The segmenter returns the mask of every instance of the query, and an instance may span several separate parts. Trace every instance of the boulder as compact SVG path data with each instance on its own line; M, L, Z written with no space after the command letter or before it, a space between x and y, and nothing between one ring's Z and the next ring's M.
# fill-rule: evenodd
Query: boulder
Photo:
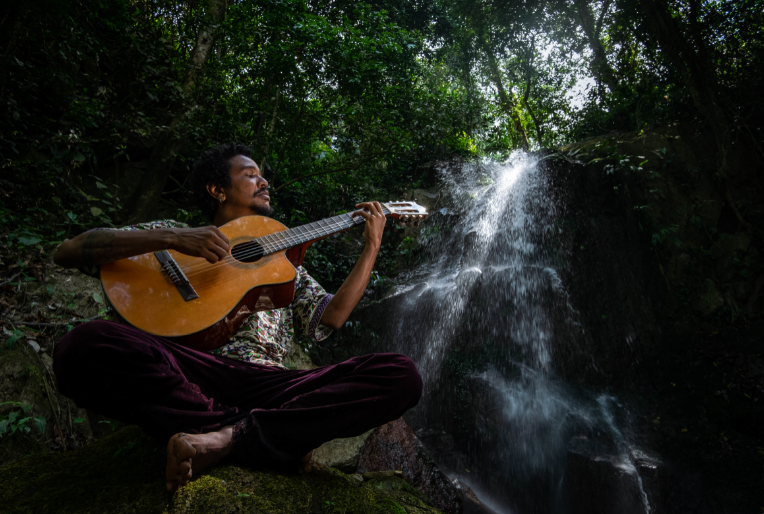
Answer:
M358 466L362 450L366 441L375 430L371 430L359 436L348 438L342 438L329 441L313 451L312 462L332 467L346 473L355 473Z
M212 468L173 494L166 491L164 484L165 448L136 427L128 427L79 450L51 455L32 456L0 470L0 505L9 512L42 514L49 513L134 513L149 514L232 513L318 514L340 512L366 514L407 512L411 514L435 514L439 511L432 507L417 490L395 475L377 477L363 482L331 468L317 465L312 473L304 475L291 475L230 465L222 465Z
M361 474L373 471L400 470L405 480L424 494L438 508L450 514L463 513L462 496L448 477L440 470L403 419L398 419L381 427L368 438L361 454L358 470Z
M463 506L463 514L496 514L496 512L485 505L467 485L457 479L453 479L452 482L461 497Z
M437 191L430 191L423 189L416 189L406 196L410 196L413 201L424 207L429 211L432 211L437 205L440 198L440 193Z
M622 456L610 455L597 452L592 441L583 436L572 439L568 453L564 487L565 503L569 514L647 514L650 510L646 503L646 496L641 486L641 479L634 465Z

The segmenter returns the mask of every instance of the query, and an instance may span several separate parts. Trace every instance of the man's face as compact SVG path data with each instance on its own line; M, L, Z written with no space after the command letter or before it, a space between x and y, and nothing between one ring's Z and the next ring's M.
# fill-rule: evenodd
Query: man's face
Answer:
M262 176L257 164L250 158L238 154L229 160L231 167L230 171L231 185L226 188L226 196L225 201L231 205L236 210L241 212L240 216L251 214L270 216L273 212L270 202L270 197L267 189L268 183Z

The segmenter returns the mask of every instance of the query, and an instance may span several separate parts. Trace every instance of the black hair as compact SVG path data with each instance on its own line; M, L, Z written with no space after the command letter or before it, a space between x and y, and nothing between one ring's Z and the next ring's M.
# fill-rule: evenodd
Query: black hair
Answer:
M193 164L193 170L189 180L189 187L195 196L199 207L204 215L212 221L218 208L218 201L207 192L207 185L213 184L223 188L231 185L230 170L232 165L230 160L237 155L241 155L252 158L252 147L234 142L230 142L212 147L204 151Z

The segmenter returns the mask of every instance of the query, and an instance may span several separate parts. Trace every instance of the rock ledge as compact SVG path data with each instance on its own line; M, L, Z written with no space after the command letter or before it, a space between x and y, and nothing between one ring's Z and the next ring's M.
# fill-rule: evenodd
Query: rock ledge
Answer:
M397 476L384 476L361 482L332 468L319 466L310 474L298 476L225 465L214 468L174 494L166 492L164 485L165 449L136 427L127 427L104 439L78 450L56 455L42 455L30 457L0 470L0 503L4 512L41 514L46 513L155 513L159 514L222 513L324 514L339 513L373 514L406 512L410 513L437 514L438 510L429 505L421 493Z

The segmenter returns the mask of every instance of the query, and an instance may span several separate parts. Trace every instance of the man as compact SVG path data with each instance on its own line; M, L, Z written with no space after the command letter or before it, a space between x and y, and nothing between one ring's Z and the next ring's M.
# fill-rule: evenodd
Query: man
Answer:
M167 487L171 492L186 484L196 474L228 455L242 462L283 467L295 465L308 472L312 450L330 439L354 436L399 417L418 402L423 382L411 360L397 354L377 354L357 357L336 365L310 370L286 370L282 363L296 327L319 341L343 325L364 292L378 252L386 219L378 202L358 203L359 210L352 215L365 218L364 238L367 244L351 273L334 296L327 294L302 268L298 268L295 297L290 307L253 314L226 346L209 353L195 351L123 324L95 320L76 327L57 343L54 354L54 369L60 390L83 407L141 427L149 433L169 439L167 450ZM217 227L242 216L271 214L268 185L246 147L230 143L205 151L195 165L192 182L214 226L188 229L175 222L159 222L127 228L132 230L91 230L61 244L53 261L67 268L95 266L136 255L169 248L216 263L229 253L229 241Z

